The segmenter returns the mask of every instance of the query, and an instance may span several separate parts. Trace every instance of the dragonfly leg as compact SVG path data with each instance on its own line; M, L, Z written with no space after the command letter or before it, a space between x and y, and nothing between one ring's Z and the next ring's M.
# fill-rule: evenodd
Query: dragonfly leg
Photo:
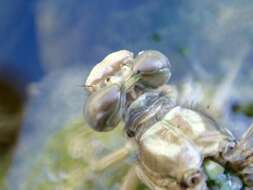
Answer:
M135 166L132 166L125 177L124 177L122 185L120 190L137 190L137 188L140 183L140 181L136 173L136 171Z

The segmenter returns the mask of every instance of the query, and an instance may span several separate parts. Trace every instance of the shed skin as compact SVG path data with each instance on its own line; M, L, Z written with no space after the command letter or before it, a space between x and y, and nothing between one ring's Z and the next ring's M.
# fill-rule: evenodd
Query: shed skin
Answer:
M121 70L123 64L134 61L133 60L133 53L127 50L119 50L121 51L114 52L106 56L103 60L93 67L93 68L88 77L86 80L85 86L87 86L89 91L92 92L96 91L98 87L97 86L100 82L105 80L108 76L112 75Z
M253 135L253 124L239 142L236 142L230 132L216 125L214 121L206 115L196 110L177 106L167 111L167 113L161 117L154 113L154 109L144 115L144 119L140 119L141 122L146 120L152 123L148 127L138 122L137 126L141 128L147 128L137 134L135 141L138 147L138 156L139 164L136 169L138 175L147 186L153 190L206 190L205 177L203 174L201 167L203 159L208 158L212 158L223 164L227 164L243 179L245 184L252 188L253 184L253 151L248 142ZM108 116L105 108L107 105L117 105L120 96L116 95L118 91L115 92L115 99L106 99L107 92L105 88L114 83L104 84L105 79L109 76L119 76L121 83L116 85L124 85L128 76L128 70L125 76L122 70L124 63L130 63L129 68L133 68L133 74L140 70L143 78L139 81L145 86L146 83L153 88L158 88L165 83L170 76L170 72L165 75L161 73L163 77L158 80L154 80L155 75L152 75L154 70L169 72L170 65L166 66L167 58L162 56L157 58L162 60L154 60L149 62L149 53L153 51L143 52L138 55L136 60L138 64L134 65L133 54L125 49L111 54L94 67L87 79L86 84L91 95L90 97L95 101L97 96L92 95L103 92L106 101L102 102L96 111L98 114L103 112L106 116L100 122L94 121L94 123L100 123L96 127L101 131L105 131L110 130L115 127L111 113L115 114L112 109ZM114 125L103 128L103 124L108 122ZM158 61L158 68L152 63ZM115 106L115 111L120 111L119 107ZM139 93L134 99L136 99L143 94ZM91 104L90 111L94 115ZM120 117L114 117L118 120ZM92 117L91 120L96 118ZM156 121L156 123L151 122Z

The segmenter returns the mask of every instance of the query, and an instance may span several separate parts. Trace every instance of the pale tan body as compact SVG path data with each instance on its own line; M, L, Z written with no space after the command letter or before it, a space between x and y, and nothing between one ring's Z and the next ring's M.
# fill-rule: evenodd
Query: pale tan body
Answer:
M163 119L151 127L146 131L144 133L138 141L139 157L139 164L137 172L140 177L151 189L158 190L162 190L183 189L184 180L189 180L194 179L195 181L189 188L185 184L185 189L206 189L205 178L202 168L202 163L205 157L217 157L227 144L231 141L231 137L228 136L219 131L211 120L200 113L196 111L178 106L167 113Z
M104 158L97 163L95 167L95 171L100 171L121 160L126 158L132 149L130 145L134 145L138 160L135 167L135 170L131 170L122 186L122 190L130 190L135 186L132 182L136 174L151 190L203 190L207 189L205 175L202 170L202 163L205 158L212 158L221 163L229 165L250 187L253 187L253 171L252 167L253 159L253 149L248 147L248 142L252 135L253 125L245 134L239 142L235 142L233 137L230 132L220 127L208 116L198 111L193 109L176 106L166 112L163 117L150 125L145 125L141 122L157 117L159 110L164 108L153 109L143 117L136 126L146 129L127 134L131 137L131 143L127 144L123 149ZM132 75L135 75L139 70L145 73L140 76L141 86L150 85L157 88L151 90L161 92L167 97L166 87L162 87L170 76L168 72L169 64L167 58L159 52L153 51L139 54L135 60L131 52L124 50L108 55L102 62L95 66L87 80L86 85L90 93L90 100L86 106L89 122L94 125L91 127L99 131L106 131L114 128L122 116L120 106L126 93L127 95L125 101L132 103L145 92L141 90L136 91L135 84L139 81L132 80ZM158 70L152 71L157 66Z

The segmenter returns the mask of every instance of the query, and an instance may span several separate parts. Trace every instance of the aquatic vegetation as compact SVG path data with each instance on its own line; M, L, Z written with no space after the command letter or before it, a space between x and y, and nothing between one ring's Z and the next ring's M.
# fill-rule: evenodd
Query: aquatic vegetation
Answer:
M228 172L225 173L225 168L223 167L219 164L210 160L208 160L204 162L204 169L208 177L208 181L207 182L208 186L212 189L229 190L241 190L243 187L243 185L239 177L235 176L235 175Z
M26 181L24 184L23 189L77 189L79 188L84 189L103 189L108 188L116 190L121 179L124 175L128 166L127 162L121 164L110 170L96 174L91 167L97 159L106 154L113 149L113 136L121 134L120 130L116 131L108 136L104 136L94 132L84 125L83 121L80 119L74 120L76 121L71 122L59 131L46 145L41 158L36 162L36 166L30 171ZM124 142L118 141L118 146ZM99 177L99 181L95 179ZM108 148L104 145L110 146Z
M249 117L253 117L253 102L249 102L249 103L242 105L241 105L237 103L233 104L232 107L233 112L237 113L241 113Z

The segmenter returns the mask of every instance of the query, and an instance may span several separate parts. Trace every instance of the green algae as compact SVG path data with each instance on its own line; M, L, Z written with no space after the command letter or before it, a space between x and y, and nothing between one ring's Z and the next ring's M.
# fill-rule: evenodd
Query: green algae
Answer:
M240 113L244 114L244 115L249 117L253 117L253 102L250 102L246 104L241 104L235 103L237 104L232 105L232 111L236 113Z
M231 172L225 170L225 168L218 163L211 160L206 160L203 165L204 169L205 172L208 178L207 184L210 189L225 190L241 190L243 185L241 180Z
M81 120L77 119L77 120L68 125L51 138L44 150L42 156L32 169L26 183L23 187L23 189L37 189L41 190L54 189L97 189L95 190L104 189L118 189L123 179L131 165L130 163L126 162L119 163L114 166L109 168L104 171L97 173L91 170L91 166L100 158L121 147L125 142L123 135L122 128L118 128L107 134L95 132L87 127L85 125Z

